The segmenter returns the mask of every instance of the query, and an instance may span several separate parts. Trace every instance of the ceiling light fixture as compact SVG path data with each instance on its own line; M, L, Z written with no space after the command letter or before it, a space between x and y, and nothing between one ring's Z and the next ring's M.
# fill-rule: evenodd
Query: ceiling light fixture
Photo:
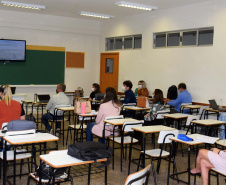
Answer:
M98 18L103 18L107 19L114 18L114 16L110 15L95 13L82 11L77 14L84 16L88 16Z
M115 3L115 5L123 7L132 8L137 9L150 11L152 10L156 10L157 8L157 7L146 5L135 3L123 1L119 1Z
M1 1L1 4L5 6L14 7L23 8L36 10L40 10L45 9L45 6L30 4L21 3L15 2L5 1Z

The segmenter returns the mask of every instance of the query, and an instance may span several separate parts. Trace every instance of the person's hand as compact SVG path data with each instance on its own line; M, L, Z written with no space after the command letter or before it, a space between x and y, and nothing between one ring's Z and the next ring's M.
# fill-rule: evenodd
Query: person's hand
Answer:
M221 151L217 148L212 148L211 151L217 154Z
M145 116L149 117L147 116L150 116L150 113L147 114Z

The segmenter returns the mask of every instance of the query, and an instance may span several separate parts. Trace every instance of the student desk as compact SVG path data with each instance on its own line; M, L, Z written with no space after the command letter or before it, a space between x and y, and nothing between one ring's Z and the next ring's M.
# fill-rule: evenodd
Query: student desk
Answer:
M226 124L224 121L214 120L210 119L207 119L203 120L195 120L190 122L194 124L194 125L198 125L205 126L205 135L208 135L207 130L208 132L207 128L208 126L212 127L213 126L217 126L217 127L222 124L225 124ZM226 127L226 125L225 125L225 129Z
M46 143L49 142L54 141L58 141L59 139L59 138L50 134L46 133L35 133L37 134L28 135L20 136L22 137L16 136L11 136L3 137L3 138L5 141L5 149L3 153L3 164L4 162L3 169L3 185L6 185L6 181L9 181L6 176L6 165L7 157L6 153L8 146L7 148L7 143L11 144L11 146L22 146L20 145L27 146L32 146L32 152L33 154L36 149L34 149L34 145L40 144L40 155L41 153L41 144L44 144L44 150L46 153ZM16 154L19 154L16 151L16 147L12 147L14 148L13 152L14 151L13 170L13 183L9 183L15 185L16 183L16 157L15 159ZM34 157L34 163L36 163L36 156L32 156ZM29 153L29 151L26 151L26 153Z
M43 111L44 107L48 104L46 103L36 102L32 102L32 113L33 115L33 110L35 105L37 109L37 114L36 123L41 123L41 121L39 122L38 118L39 120L39 113L38 115L39 109L40 106L42 109L42 117L44 113L43 114L44 109Z
M98 112L96 111L92 111L91 113L81 114L82 113L76 114L75 115L77 118L77 123L79 123L79 117L83 117L82 118L81 124L79 128L81 131L81 142L83 142L83 138L84 124L85 119L88 119L86 120L90 119L92 122L92 119L97 117ZM74 131L74 144L75 142L75 134L76 134ZM74 128L75 130L76 128L76 123L75 121ZM76 136L76 140L78 139Z
M166 114L164 115L163 113L162 117L166 118L170 118L176 120L178 125L177 127L180 131L181 127L181 123L180 125L182 119L185 119L189 117L191 115L179 113L174 113L176 114Z
M89 99L89 96L86 96L82 97L78 97L78 99L87 100Z
M25 104L26 115L28 115L28 105L31 104L31 106L34 101L32 100L23 100L21 101L22 103L22 108L23 106L23 109Z
M193 110L196 110L197 111L197 115L199 110L202 106L203 105L182 105L181 108L181 112L183 112L184 108L189 109L190 109L190 114L192 114Z
M114 147L115 149L114 145L115 141L114 143L115 139L114 141L115 137L115 130L117 126L121 126L126 122L135 122L140 120L138 120L129 118L127 119L117 119L105 120L104 122L103 137L104 140L105 136L105 129L108 123L108 127L109 125L109 124L113 126L113 137L112 135L113 139L113 162L112 169L114 169Z
M133 111L133 119L135 116L135 112L137 112L146 111L152 109L150 107L146 108L143 108L135 106L126 106L125 104L124 109L127 110Z
M204 142L196 141L183 141L179 139L176 138L178 137L173 137L169 139L173 141L173 145L176 146L176 143L180 143L188 145L188 167L186 171L181 172L177 172L177 174L173 173L175 174L170 175L170 163L169 161L168 175L167 180L167 184L169 184L169 177L175 180L176 180L175 175L179 174L188 173L188 182L185 181L180 179L178 180L180 181L189 185L190 185L190 174L191 176L190 172L191 168L190 155L190 151L192 146L197 146L201 144L204 144ZM198 134L192 134L190 135L186 135L189 137L193 139L193 140L198 137L202 136L204 135ZM174 153L175 153L175 151L171 151L171 154ZM171 160L172 159L168 160L171 161ZM170 155L171 156L172 158L172 155ZM175 148L174 146L173 148Z
M226 147L226 139L222 140L220 140L216 142L216 144L221 146Z
M88 177L88 185L90 185L90 184L91 164L95 162L93 161L83 161L76 158L68 155L67 152L67 150L65 150L61 151L52 152L49 154L42 155L41 154L40 159L48 164L53 168L52 171L55 168L71 167L73 166L80 165L89 164ZM107 185L107 165L105 168L105 185ZM55 175L53 172L53 180L52 184L54 185L55 183ZM99 162L107 161L107 159L101 159L99 160L96 161Z
M159 133L161 131L168 131L175 130L177 129L161 125L156 125L158 126L146 126L131 128L134 130L139 132L143 134L143 140L142 144L143 142L142 149L140 150L144 151L144 156L142 164L143 164L143 168L145 168L145 158L146 142L146 135L148 134L152 134ZM131 158L128 160L131 161ZM131 154L130 155L131 157Z
M217 115L217 121L218 119L220 114L220 110L214 110L211 108L207 108L209 109L204 109L205 111L204 115L204 119L208 119L209 112L216 113Z

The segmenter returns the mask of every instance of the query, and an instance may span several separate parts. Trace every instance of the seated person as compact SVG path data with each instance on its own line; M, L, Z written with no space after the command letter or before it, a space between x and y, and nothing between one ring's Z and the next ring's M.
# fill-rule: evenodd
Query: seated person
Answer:
M219 127L219 139L221 140L225 139L225 124L221 124ZM221 121L226 121L226 113L221 113L219 119Z
M92 91L88 100L90 101L94 99L95 98L95 94L100 93L101 93L99 84L95 83L93 83L92 86Z
M118 102L116 90L114 88L110 87L106 88L105 97L100 106L98 114L96 119L96 123L89 123L87 126L86 133L87 137L87 141L92 141L93 139L92 133L100 137L100 142L104 143L104 141L102 139L103 135L104 123L105 117L112 116L119 116L121 108L121 104L119 100ZM105 131L105 136L108 136L112 134L112 132L108 130L112 129L110 125Z
M146 83L142 80L138 82L138 88L136 88L135 92L135 96L139 96L137 97L141 96L145 97L149 97L149 92L147 88L146 87Z
M165 107L164 106L163 94L162 90L158 89L154 89L156 90L153 93L153 105L150 111L150 113L146 114L144 117L144 119L146 123L143 125L147 126L145 125L151 125L153 123L154 125L154 122L153 122L156 118L157 114L157 110L158 111L164 110Z
M7 123L13 120L16 120L25 119L25 117L22 111L22 109L21 105L18 101L12 100L12 94L11 89L9 85L4 85L0 87L0 96L2 100L1 102L0 100L0 129L2 128L2 124L5 123Z
M191 95L186 89L186 85L185 83L181 83L178 85L178 89L180 93L176 100L172 100L168 99L166 100L169 105L177 107L175 108L175 112L180 112L181 104L184 103L192 103L192 99Z
M57 89L56 90L57 94L51 97L46 107L47 111L48 110L50 111L43 115L43 117L41 119L43 124L45 125L47 130L52 134L53 134L52 129L48 122L48 119L52 120L54 118L54 114L55 106L58 105L68 105L70 104L69 99L64 92L65 92L66 88L66 85L62 83L61 83L57 85ZM60 123L62 122L57 122L56 125L56 130L60 130L61 125ZM62 119L62 116L58 116L58 117L54 119Z
M208 185L208 174L210 169L213 168L220 171L225 174L226 172L226 150L220 150L216 148L214 148L209 151L210 150L203 149L199 150L199 152L196 161L196 168L195 168L190 171L192 175L193 174L200 174L201 172L202 184L204 185Z
M132 103L136 103L136 98L132 90L131 90L133 86L132 82L128 80L126 81L124 81L123 84L122 89L125 93L125 97L124 100L122 100L120 101L124 104Z
M178 91L176 86L175 85L171 85L173 86L169 87L167 94L167 99L174 100L176 100L178 96Z

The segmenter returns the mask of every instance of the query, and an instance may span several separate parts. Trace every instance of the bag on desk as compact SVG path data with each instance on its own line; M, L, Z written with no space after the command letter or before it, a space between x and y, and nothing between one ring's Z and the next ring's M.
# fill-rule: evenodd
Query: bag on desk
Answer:
M25 117L25 120L30 121L36 122L36 120L32 113L31 113Z
M107 160L105 164L103 165L97 166L96 167L100 168L109 165L111 156L112 156L113 150L111 147L101 143L97 142L90 141L90 142L79 143L73 144L68 147L68 155L79 159L85 161L90 161L94 160L95 164L96 165L96 161L99 159L103 159L107 158Z
M149 102L148 98L144 97L138 97L137 103L137 107L145 108L149 107Z
M85 113L91 113L91 105L90 101L75 101L74 109L74 113L79 114L81 114L82 103L85 103Z
M22 120L12 120L14 121L10 121L7 125L8 132L9 131L16 131L29 130L36 129L36 123L32 121Z

